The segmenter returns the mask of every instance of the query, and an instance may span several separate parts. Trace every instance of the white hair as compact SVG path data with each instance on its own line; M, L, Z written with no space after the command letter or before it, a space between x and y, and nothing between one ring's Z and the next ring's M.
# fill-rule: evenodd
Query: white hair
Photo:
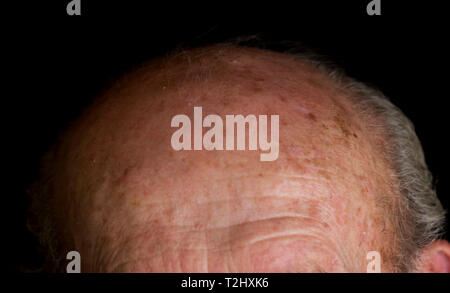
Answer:
M377 128L386 138L385 146L386 160L391 163L400 196L400 204L387 203L390 209L383 212L390 218L395 230L395 236L400 249L393 257L394 269L399 272L414 272L417 268L421 250L443 235L446 214L438 198L433 185L431 172L427 168L424 153L413 124L398 107L393 104L380 90L348 77L343 71L332 66L326 62L320 61L321 57L310 55L296 54L296 57L314 64L320 69L327 73L330 78L339 83L352 93L352 100L356 103L355 107L360 110L363 115L369 115L380 123L371 126ZM380 203L386 209L385 204L381 198Z
M445 212L439 200L433 187L432 176L427 167L421 144L416 134L412 122L392 103L379 91L358 82L351 82L348 87L359 95L361 105L382 122L381 128L387 138L387 155L395 174L401 198L400 205L396 211L399 215L394 215L397 220L397 236L400 240L403 254L398 256L397 265L401 270L413 271L420 251L442 235L445 221Z

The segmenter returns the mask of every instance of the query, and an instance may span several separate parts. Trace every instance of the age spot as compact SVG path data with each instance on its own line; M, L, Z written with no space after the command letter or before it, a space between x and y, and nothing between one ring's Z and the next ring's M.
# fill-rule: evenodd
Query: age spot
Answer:
M316 116L314 114L310 113L308 113L307 116L308 119L313 121L316 122L317 120Z

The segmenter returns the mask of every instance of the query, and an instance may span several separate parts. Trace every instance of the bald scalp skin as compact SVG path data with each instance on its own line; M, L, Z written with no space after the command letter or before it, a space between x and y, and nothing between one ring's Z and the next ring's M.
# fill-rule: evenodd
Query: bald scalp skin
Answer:
M61 215L67 226L65 238L70 249L81 252L84 272L365 272L367 265L366 254L370 251L380 251L382 258L382 271L391 271L390 255L394 254L396 248L392 240L393 229L377 203L386 198L396 197L391 180L393 175L378 146L381 136L368 129L368 122L356 111L346 90L311 65L287 55L261 50L219 45L184 52L153 62L125 77L95 102L70 128L56 152L58 158L56 186ZM170 141L174 129L170 127L172 116L185 113L193 120L194 106L202 106L204 115L280 115L280 147L278 160L262 163L256 151L173 151Z

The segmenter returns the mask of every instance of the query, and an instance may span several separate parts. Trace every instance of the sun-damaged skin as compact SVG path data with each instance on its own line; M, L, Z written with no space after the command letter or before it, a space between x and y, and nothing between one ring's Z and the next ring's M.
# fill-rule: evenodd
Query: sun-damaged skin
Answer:
M379 250L382 258L382 271L392 271L390 256L396 248L391 242L393 231L378 202L397 197L391 169L381 154L379 147L380 136L369 129L368 124L355 109L343 88L313 66L283 54L228 46L216 46L187 51L150 63L125 77L94 103L71 127L56 152L59 159L56 186L60 216L68 228L65 237L71 249L80 252L84 272L365 272L367 266L366 253ZM216 114L224 118L228 114L280 115L280 148L278 160L263 163L259 159L260 151L174 151L169 141L175 128L170 127L172 116L184 113L193 119L193 109L196 105L203 107L203 115Z

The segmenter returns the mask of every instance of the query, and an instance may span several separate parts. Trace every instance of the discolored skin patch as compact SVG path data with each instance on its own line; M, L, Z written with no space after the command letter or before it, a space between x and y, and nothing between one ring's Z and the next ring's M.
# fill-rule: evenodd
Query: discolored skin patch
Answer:
M351 133L348 128L346 124L346 122L341 116L337 115L336 117L335 115L335 120L341 131L343 135L347 138L351 135Z
M317 121L317 119L315 115L311 113L310 112L307 116L307 118L315 122Z
M376 204L379 195L392 195L390 169L377 152L372 134L345 95L345 91L313 66L286 55L254 49L217 46L187 51L155 61L124 79L103 95L74 125L65 135L59 154L58 194L69 215L68 229L74 237L73 249L82 252L84 271L185 272L361 272L366 270L366 252L379 249L389 259L390 226L383 223L383 216ZM191 119L194 106L202 106L204 114L280 115L280 156L275 162L261 162L256 151L174 151L170 146L170 139L174 129L170 127L171 118L178 114L187 114ZM387 260L384 272L392 269Z

